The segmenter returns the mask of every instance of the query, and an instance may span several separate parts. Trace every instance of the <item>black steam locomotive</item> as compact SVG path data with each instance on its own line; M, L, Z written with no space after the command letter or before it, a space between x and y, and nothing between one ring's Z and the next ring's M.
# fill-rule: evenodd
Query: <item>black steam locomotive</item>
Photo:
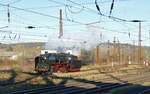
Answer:
M40 73L48 73L59 72L63 72L76 71L80 71L81 63L80 59L79 61L77 57L78 56L70 55L72 54L60 53L44 53L46 54L42 54L36 57L35 60L35 71L39 72Z

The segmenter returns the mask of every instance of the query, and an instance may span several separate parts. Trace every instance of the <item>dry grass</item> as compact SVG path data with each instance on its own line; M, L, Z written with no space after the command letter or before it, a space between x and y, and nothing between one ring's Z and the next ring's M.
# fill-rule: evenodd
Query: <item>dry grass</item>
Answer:
M46 76L38 75L34 72L33 68L34 66L34 62L24 62L26 63L19 64L17 63L19 67L16 67L16 69L12 69L11 71L7 72L0 72L1 73L0 78L1 79L0 81L10 81L11 78L14 84L15 83L22 83L20 84L14 85L2 87L0 85L0 90L3 94L4 91L5 93L9 91L15 90L19 90L35 88L48 85L58 85L62 84L66 85L71 82L74 81L76 80L74 79L80 79L76 81L79 83L82 83L82 79L87 80L95 81L101 78L102 79L111 78L111 77L105 74L100 73L100 71L96 69L99 66L94 65L90 67L91 66L83 66L82 68L83 70L88 69L93 69L93 70L77 72L61 73L53 74L56 76L61 78L51 78L50 76ZM116 72L110 73L108 74L115 77L119 77L118 78L124 75L128 75L128 74L132 73L136 74L138 70L132 70L127 73L125 72ZM127 68L121 68L121 70L133 69L140 68L142 67L134 66L130 66ZM65 79L63 78L67 78L67 80ZM101 80L101 81L105 82L102 80ZM93 85L88 85L91 86ZM12 64L11 62L10 64Z
M141 84L145 86L150 86L150 82L148 81Z
M23 53L23 56L20 56L18 60L11 60L7 58L0 58L0 70L11 70L8 72L1 72L0 79L1 82L6 81L10 81L14 83L19 83L21 84L6 86L0 86L0 93L5 93L9 91L16 90L21 90L35 88L48 85L52 85L54 86L56 85L72 83L74 81L85 84L82 80L90 80L95 81L99 79L100 78L102 79L111 78L111 77L103 73L103 74L100 72L105 72L108 70L99 70L97 69L105 66L103 65L98 65L92 64L84 66L82 66L81 70L82 70L81 72L77 72L61 73L57 74L59 73L53 74L56 76L61 78L52 78L49 76L37 75L34 70L34 62L29 62L25 59L28 54L39 54L41 49L35 50L37 49L32 49L26 48L22 45L20 45L12 49L18 54ZM108 69L109 73L110 72L114 71L113 72L108 74L112 76L120 78L121 76L130 75L136 75L138 72L137 68L138 69L143 67L136 65L129 65L128 67L124 67L118 68L118 70L116 70L113 67ZM83 57L85 58L89 57L88 63L90 60L91 62L89 63L94 62L95 57L94 59L95 54L94 51L96 50L91 50L93 51L85 52L87 56L88 57ZM103 63L106 62L106 56L101 56L103 57L101 58ZM104 53L103 55L106 55L106 51L102 52ZM107 63L106 66L109 65L111 65L111 63ZM130 70L128 71L123 71L124 70ZM82 71L84 70L89 70L87 71ZM117 62L114 64L118 64ZM117 71L119 70L123 70L121 71ZM5 52L7 50L6 48ZM102 53L100 54L102 55ZM126 58L126 55L125 56ZM77 79L79 80L76 80Z
M0 58L0 70L7 70L15 68L14 69L17 67L19 67L19 62L15 60L13 60L6 58Z
M17 59L19 60L14 60L6 58L0 58L0 70L9 70L13 69L18 70L29 72L33 72L34 70L34 62L29 62L21 60L23 58Z
M17 60L12 60L8 58L5 57L3 58L4 57L0 58L0 64L1 66L10 65L8 64L14 65L18 63Z

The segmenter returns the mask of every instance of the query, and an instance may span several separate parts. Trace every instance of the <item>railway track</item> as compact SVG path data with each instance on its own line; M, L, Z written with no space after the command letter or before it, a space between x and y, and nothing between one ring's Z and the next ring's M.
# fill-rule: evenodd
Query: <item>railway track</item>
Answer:
M93 90L92 91L94 90L107 88L108 90L108 87L113 86L121 86L117 83L112 83L114 84L110 83L99 83L95 84L98 85L94 88L91 88L87 89L83 88L79 88L72 86L67 87L65 86L48 87L35 89L22 91L16 92L12 92L8 94L40 94L38 93L43 94L70 94L85 93L83 92L87 91L85 92Z
M150 94L150 88L148 89L147 89L139 93L140 94Z
M145 79L145 76L141 77L140 81L138 76L138 79L134 80L136 79L132 79L131 81L128 81L128 83L120 83L122 84L116 83L110 83L96 84L97 86L94 88L84 89L86 88L77 89L73 89L69 90L71 89L68 90L68 89L60 91L54 92L56 91L46 93L49 94L49 93L52 94L61 94L59 93L64 94L79 94L77 93L84 94L89 94L98 93L110 90L111 89L113 89L119 87L128 86L133 84L129 84L132 83L138 83L142 81L149 80L150 76L150 74L148 77L147 75Z
M43 94L41 93L46 94L61 94L59 93L64 94L76 94L80 93L81 94L81 93L86 94L94 93L103 92L107 90L107 91L111 89L118 88L116 87L121 87L125 86L132 85L131 83L138 83L142 81L148 80L150 78L150 74L145 74L145 75L133 77L128 78L124 79L121 80L126 80L126 82L124 83L116 83L118 82L112 83L105 83L90 81L88 83L96 85L95 87L89 88L80 88L73 86L66 86L62 85L58 86L48 87L35 89L22 91L16 92L11 92L11 94L20 94L24 93L29 94L33 94L38 93ZM145 94L147 93L142 93Z
M18 82L6 81L1 81L0 84L0 86L4 86L15 85L23 83L23 80L22 82ZM91 77L95 75L99 75L101 73L89 73L87 74L83 74L82 76L86 76L90 75ZM4 73L7 72L5 73L10 73L14 71L10 70L0 70L0 72ZM90 70L84 70L80 72L84 72L89 71L94 69L88 69ZM81 75L74 75L76 76L71 76L77 78L81 76ZM33 74L37 77L41 75L35 74ZM139 68L141 69L136 69L140 71L141 70L143 70L143 68ZM107 79L100 79L103 80L109 80L109 78L105 78ZM126 76L121 76L123 77L119 77L122 78ZM99 69L95 69L93 70L97 70ZM125 70L121 70L119 71L123 71ZM131 68L131 70L132 70L132 69ZM128 69L128 71L129 71L129 70ZM110 71L110 73L111 73L111 72ZM59 77L58 76L58 78L59 78ZM31 79L32 79L32 78L31 77ZM3 80L3 79L2 78L2 80ZM30 80L30 79L29 78L29 80Z

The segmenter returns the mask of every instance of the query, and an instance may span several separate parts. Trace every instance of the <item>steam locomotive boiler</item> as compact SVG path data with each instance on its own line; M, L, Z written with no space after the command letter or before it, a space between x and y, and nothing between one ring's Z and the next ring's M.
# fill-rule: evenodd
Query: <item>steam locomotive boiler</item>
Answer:
M72 54L60 53L44 53L46 54L42 54L36 57L35 60L35 71L39 72L40 73L46 73L61 72L66 72L73 71L71 72L76 71L80 71L81 63L80 59L79 61L77 57L78 56L70 55Z

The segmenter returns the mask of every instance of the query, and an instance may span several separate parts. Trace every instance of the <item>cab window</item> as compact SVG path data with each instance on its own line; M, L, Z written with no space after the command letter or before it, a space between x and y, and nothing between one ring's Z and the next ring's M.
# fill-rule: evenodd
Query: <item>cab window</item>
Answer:
M55 56L49 56L49 58L48 59L52 61L56 60Z

